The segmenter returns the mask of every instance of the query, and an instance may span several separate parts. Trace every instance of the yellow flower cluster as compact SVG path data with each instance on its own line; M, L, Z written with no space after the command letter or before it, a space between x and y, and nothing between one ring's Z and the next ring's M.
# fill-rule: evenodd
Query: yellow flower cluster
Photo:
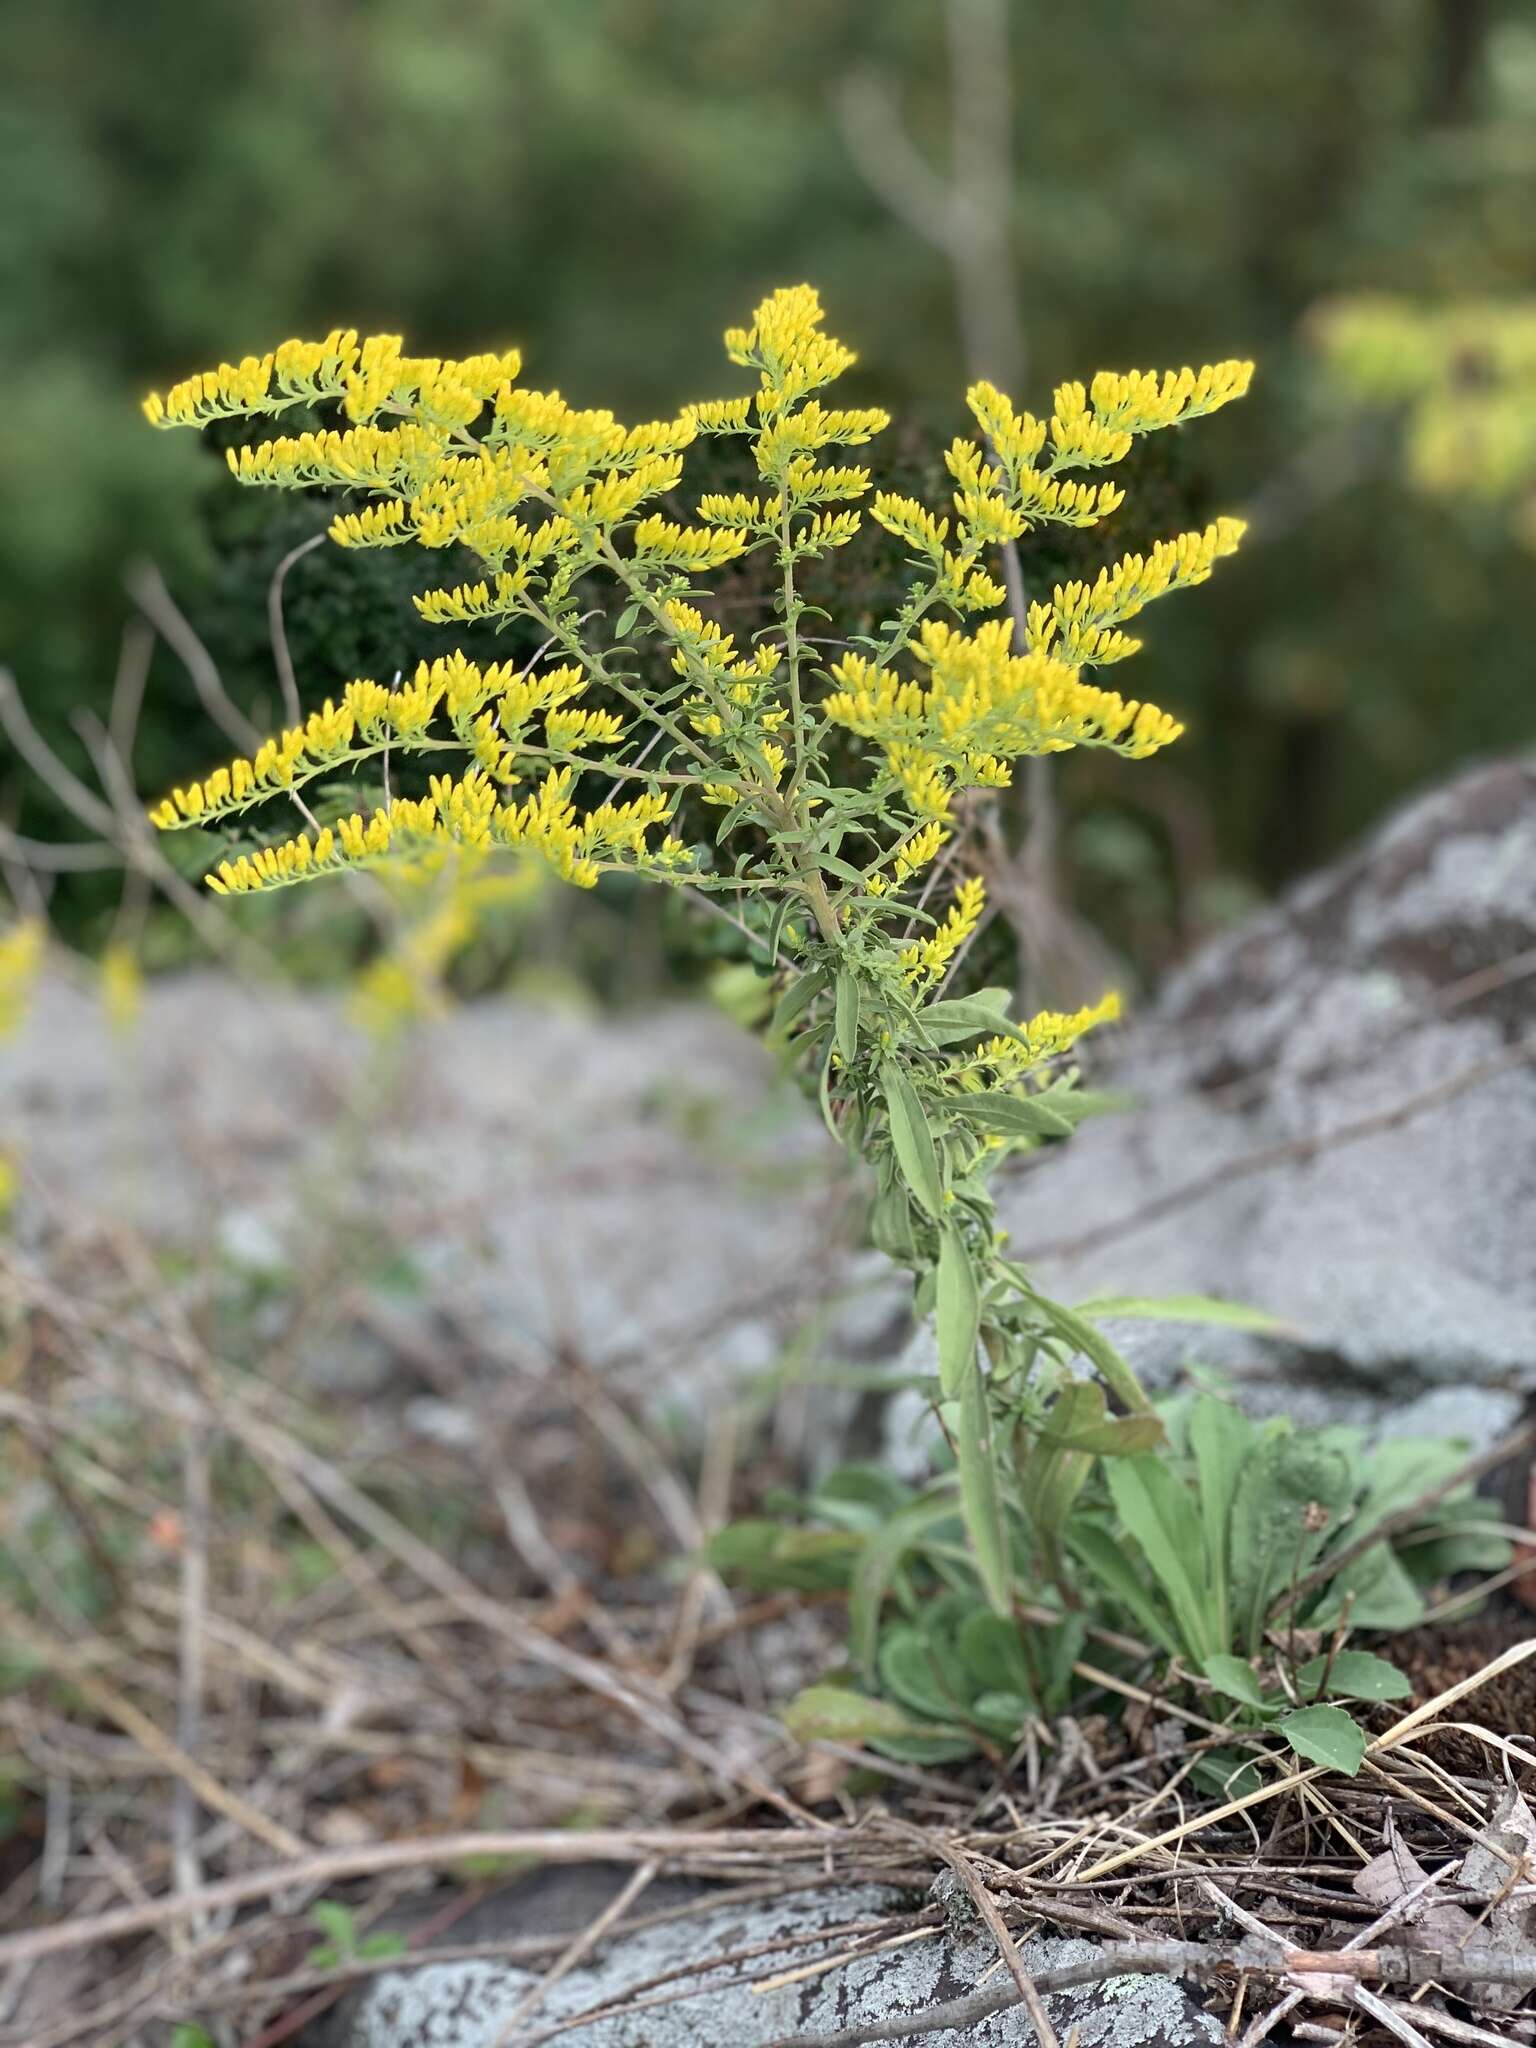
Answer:
M1021 1036L996 1036L985 1041L967 1058L953 1062L950 1070L965 1092L980 1092L991 1081L1004 1085L1023 1076L1035 1067L1068 1051L1085 1033L1099 1025L1117 1020L1122 1014L1122 998L1112 990L1097 1002L1070 1013L1043 1011L1018 1026Z
M740 366L758 368L762 374L756 409L765 418L793 407L811 392L835 380L857 361L856 353L820 330L824 315L817 292L809 285L779 289L757 307L751 328L729 327L723 336L728 357Z
M364 500L336 513L329 534L341 547L466 546L485 573L414 599L432 624L526 619L567 661L537 674L448 656L393 690L359 678L297 726L164 799L150 815L160 827L214 822L393 746L410 755L455 748L468 760L461 777L221 864L212 886L236 894L395 854L418 864L449 849L526 848L584 886L612 863L675 871L683 850L645 837L671 810L655 785L692 786L709 802L752 810L774 847L799 863L812 846L814 814L827 820L817 919L824 939L847 925L847 884L876 896L909 886L946 843L957 789L1007 786L1013 758L1090 744L1140 758L1180 732L1167 713L1084 682L1082 669L1135 651L1119 625L1164 592L1203 580L1242 531L1228 520L1129 558L1031 608L1027 649L1015 651L1011 623L955 624L1007 601L987 558L1043 520L1091 526L1120 504L1119 488L1067 474L1120 460L1134 437L1214 409L1246 390L1251 364L1112 375L1058 387L1048 421L1024 412L984 381L967 394L980 435L949 448L952 505L941 513L899 492L874 492L871 513L914 557L917 571L897 614L863 652L834 660L826 693L792 569L854 539L871 473L831 452L863 444L889 423L881 409L832 406L824 392L856 359L826 328L818 294L802 285L773 292L725 340L731 360L756 373L755 391L635 426L519 384L515 351L452 359L407 357L398 338L338 331L190 378L145 405L154 424L199 426L218 418L276 416L299 404L339 409L338 425L269 439L230 453L233 475L252 486L347 491ZM695 605L688 583L761 546L785 577L778 632L748 652ZM631 803L581 812L574 790L594 751L621 746L652 712L669 745ZM701 433L746 435L759 485L700 497L692 521L657 505L680 487L685 450ZM598 653L583 640L575 582L595 571L621 587L623 662ZM981 884L964 884L943 924L902 963L919 981L939 978L981 915ZM822 742L832 725L875 743L881 764L863 788L830 791ZM651 693L630 658L653 636L672 672ZM543 779L520 803L511 796L535 756ZM610 699L597 710L577 701L594 680ZM856 870L835 851L862 841Z
M400 336L374 336L360 343L356 330L334 330L320 343L291 340L261 357L246 357L237 365L224 364L176 384L165 395L151 394L144 402L145 415L155 426L203 425L212 420L245 415L273 415L297 405L338 399L351 420L365 422L386 408L410 411L443 426L468 426L492 397L519 374L522 359L516 350L480 355L460 362L404 356Z
M398 798L367 815L356 813L318 831L220 863L207 882L219 894L248 894L282 887L322 874L379 862L441 857L448 849L519 849L539 854L564 879L582 887L593 887L604 867L643 867L652 874L676 869L686 862L686 850L672 837L651 848L646 835L669 815L667 799L649 792L621 805L607 803L582 815L569 797L574 770L569 765L550 772L522 805L501 802L497 785L475 767L458 779L433 776L425 799Z
M986 439L987 451L964 439L954 442L946 459L960 486L955 502L965 525L985 539L1012 538L1041 520L1078 527L1093 526L1118 508L1125 494L1118 486L1081 484L1064 473L1075 468L1107 466L1124 458L1136 437L1210 412L1246 393L1254 370L1251 362L1230 360L1193 371L1098 373L1087 390L1075 381L1057 386L1050 423L1016 410L1011 400L985 380L971 386L966 400ZM1048 438L1051 451L1042 468Z
M267 741L251 758L237 758L164 799L150 810L150 821L163 830L210 823L246 809L276 793L298 789L321 772L356 763L396 742L422 747L467 746L482 769L504 783L517 781L515 762L536 717L545 717L544 750L566 754L585 744L612 745L624 736L623 722L615 713L564 710L589 687L582 670L569 664L535 673L504 663L481 667L458 652L418 665L411 680L393 691L368 678L347 683L339 703L329 700L303 723ZM438 713L447 715L455 739L428 737Z
M557 597L645 504L677 486L681 454L701 429L692 415L626 427L607 411L574 408L557 394L519 389L517 351L454 360L405 356L398 336L369 337L338 330L319 343L290 342L267 354L200 374L144 401L147 415L156 426L201 426L220 418L277 414L298 403L340 403L350 427L281 437L228 453L231 470L240 481L262 487L352 489L375 495L378 503L336 516L330 537L346 547L396 546L411 541L438 549L461 544L481 556L496 577L494 600L486 583L417 600L425 615L436 619L508 614L539 580ZM694 570L716 566L746 545L656 519L637 540L642 561ZM517 514L532 499L556 515L531 529Z
M1081 383L1071 382L1057 386L1050 429L1056 467L1096 466L1120 460L1128 451L1134 437L1207 414L1247 394L1255 368L1251 361L1229 360L1197 370L1098 373L1086 393Z
M45 927L39 918L22 918L0 933L0 1038L8 1035L19 1027L41 971L45 949Z
M888 766L914 812L925 817L946 817L953 786L998 786L1007 780L1007 757L1060 751L1079 745L1106 747L1139 759L1176 739L1183 728L1163 711L1084 682L1074 666L1041 649L1014 655L1010 620L986 621L969 635L937 619L923 622L916 651L930 673L926 686L853 653L842 657L831 672L842 687L823 700L825 718L885 746Z
M900 957L900 964L909 982L929 985L941 979L958 952L978 927L985 904L985 885L980 877L972 877L961 883L944 920L929 937L903 948Z
M903 888L911 878L930 864L951 835L938 819L931 819L897 847L892 860L892 872L889 878L879 874L872 876L867 883L868 893L878 896Z
M1141 642L1114 630L1118 623L1135 616L1149 603L1166 594L1208 580L1217 559L1234 553L1245 530L1244 521L1224 516L1200 532L1190 532L1155 545L1148 555L1132 554L1100 572L1092 586L1079 581L1056 586L1049 603L1033 603L1027 616L1030 649L1051 654L1074 665L1105 664L1123 659L1139 650Z

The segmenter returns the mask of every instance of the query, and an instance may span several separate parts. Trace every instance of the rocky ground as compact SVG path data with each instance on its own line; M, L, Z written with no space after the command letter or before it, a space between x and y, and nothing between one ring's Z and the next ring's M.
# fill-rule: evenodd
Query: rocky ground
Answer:
M431 1025L392 1074L370 1060L332 1003L312 995L252 994L201 974L155 984L131 1041L113 1037L92 994L50 979L22 1036L0 1049L0 1141L24 1166L16 1233L26 1257L69 1268L93 1242L140 1237L161 1260L198 1258L261 1287L331 1246L329 1313L308 1326L298 1371L337 1403L397 1392L424 1441L475 1436L474 1382L450 1395L401 1371L443 1322L479 1335L479 1370L557 1375L574 1362L624 1388L680 1434L792 1355L892 1362L903 1341L899 1302L857 1250L847 1185L829 1178L825 1136L768 1060L725 1019L695 1005L609 1022L507 1002L483 1002ZM1061 1299L1202 1292L1263 1306L1288 1325L1280 1340L1143 1322L1118 1331L1149 1375L1167 1379L1191 1356L1223 1367L1251 1405L1491 1442L1536 1390L1536 766L1512 762L1472 774L1404 810L1354 856L1198 956L1124 1041L1108 1080L1134 1104L1018 1174L1002 1205L1015 1242ZM987 1937L950 1926L907 1948L765 1995L727 1981L659 2017L592 2024L558 2037L606 2048L765 2041L900 2014L975 1981L994 1959ZM328 2048L492 2048L538 1979L519 1969L477 1962L382 1977L329 2022ZM853 1889L607 1942L542 1999L539 2027L666 1970L701 1943L748 1948L856 1920L869 1902ZM1214 2039L1214 2024L1171 1986L1140 1984L1122 1998L1100 1989L1056 2010L1089 2044ZM798 1404L789 1458L834 1456L854 1422L851 1399ZM536 1924L536 1892L510 1893L497 1924L513 1934ZM963 2038L1001 2043L1030 2037L1017 2014ZM912 1433L898 1410L889 1436L909 1456Z

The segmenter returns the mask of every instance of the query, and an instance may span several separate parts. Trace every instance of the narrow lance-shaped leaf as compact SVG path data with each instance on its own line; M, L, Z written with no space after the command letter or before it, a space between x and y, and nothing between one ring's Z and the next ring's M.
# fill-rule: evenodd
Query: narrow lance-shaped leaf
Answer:
M914 1086L899 1065L889 1061L882 1069L882 1083L888 1111L892 1144L900 1169L918 1202L937 1221L943 1213L943 1188L938 1156L928 1118Z
M1004 1518L999 1494L997 1467L992 1448L986 1382L975 1364L964 1378L960 1396L957 1456L963 1513L982 1583L992 1607L1000 1614L1011 1613L1011 1585Z
M1000 1092L957 1097L956 1107L969 1123L989 1133L1006 1137L1029 1136L1065 1137L1071 1135L1074 1127L1070 1121L1038 1099L1019 1097Z
M1130 1410L1150 1415L1155 1413L1151 1401L1118 1351L1097 1327L1084 1316L1040 1296L1034 1296L1035 1304L1056 1332L1074 1346L1094 1367L1114 1395Z
M851 1068L856 1061L860 1015L860 990L857 978L846 969L838 974L836 988L835 1039L837 1050L845 1069Z
M945 1400L960 1397L965 1375L976 1371L980 1318L980 1300L976 1274L961 1230L952 1222L942 1230L937 1271L936 1314L941 1386Z

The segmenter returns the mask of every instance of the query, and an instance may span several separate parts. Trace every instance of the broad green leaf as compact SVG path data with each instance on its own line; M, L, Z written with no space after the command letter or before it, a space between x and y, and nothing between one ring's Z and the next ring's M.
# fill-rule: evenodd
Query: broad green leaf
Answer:
M1029 1703L1034 1689L1016 1621L980 1608L965 1620L958 1631L957 1644L968 1674L978 1692L1015 1694Z
M860 987L856 977L846 969L838 973L836 984L835 1038L837 1050L845 1068L852 1069L857 1057L860 1010Z
M946 1400L959 1397L965 1375L976 1373L980 1318L980 1302L975 1270L961 1230L951 1221L941 1230L936 1292L936 1318L942 1392Z
M1225 1653L1205 1657L1202 1666L1203 1673L1217 1692L1248 1706L1262 1711L1266 1705L1266 1699L1256 1671L1249 1661Z
M1405 1698L1412 1694L1412 1684L1405 1674L1387 1660L1368 1652L1344 1650L1333 1657L1331 1665L1325 1655L1311 1660L1296 1673L1296 1686L1305 1696L1314 1697L1321 1691L1329 1698L1344 1698L1366 1702L1376 1702Z
M996 1462L992 1446L987 1388L981 1372L974 1368L962 1378L957 1446L957 1461L964 1519L983 1586L994 1608L1001 1614L1010 1614L1012 1587L1002 1506L998 1491Z
M1229 1544L1232 1628L1249 1653L1257 1649L1271 1601L1307 1570L1353 1500L1353 1479L1346 1455L1311 1435L1284 1431L1262 1435L1244 1465L1241 1484L1232 1503Z
M615 626L615 638L621 639L630 632L634 625L641 609L640 604L636 601L627 606L620 615Z
M1349 1714L1334 1706L1314 1705L1292 1711L1282 1716L1275 1725L1298 1754L1307 1760L1353 1777L1359 1771L1367 1745L1367 1736Z
M1156 1415L1151 1402L1118 1350L1086 1316L1040 1296L1034 1296L1034 1303L1051 1327L1093 1365L1111 1392L1127 1409L1147 1415Z
M961 1675L942 1652L939 1643L929 1637L920 1625L904 1624L886 1628L880 1637L878 1668L882 1690L928 1722L950 1723L963 1716L965 1700L955 1685Z
M1466 1445L1454 1439L1386 1438L1374 1447L1365 1463L1365 1487L1350 1527L1351 1541L1375 1528L1385 1517L1416 1502L1451 1476L1466 1455Z
M1352 1627L1394 1632L1414 1626L1425 1611L1423 1599L1413 1580L1389 1544L1382 1541L1350 1560L1320 1593L1317 1606L1305 1610L1306 1625L1327 1630L1337 1626L1347 1618Z
M805 1688L781 1711L780 1718L787 1731L800 1743L822 1739L857 1745L875 1739L923 1734L930 1732L893 1702L869 1697L835 1685L821 1684Z
M916 1199L931 1217L939 1221L943 1212L943 1185L937 1152L928 1119L915 1088L900 1066L890 1061L882 1068L882 1084L889 1115L892 1144L899 1166Z
M1202 1533L1196 1507L1188 1488L1154 1455L1113 1461L1104 1468L1111 1495L1122 1523L1140 1546L1179 1623L1186 1651L1198 1661L1213 1653L1208 1578L1205 1567Z
M970 1717L997 1741L1010 1745L1015 1742L1032 1711L1029 1701L1018 1693L998 1691L981 1694L970 1704Z
M874 1673L881 1607L907 1552L931 1529L956 1515L957 1503L953 1489L947 1488L920 1498L890 1518L866 1544L853 1575L849 1613L853 1652L861 1670L870 1675Z
M1199 1294L1185 1294L1154 1297L1122 1296L1099 1297L1078 1305L1078 1313L1104 1319L1188 1321L1267 1334L1282 1332L1290 1327L1279 1317L1256 1307Z
M1061 1137L1070 1136L1074 1127L1069 1120L1039 1100L993 1091L974 1095L960 1095L954 1098L954 1108L973 1126L988 1133L1008 1137L1038 1136Z

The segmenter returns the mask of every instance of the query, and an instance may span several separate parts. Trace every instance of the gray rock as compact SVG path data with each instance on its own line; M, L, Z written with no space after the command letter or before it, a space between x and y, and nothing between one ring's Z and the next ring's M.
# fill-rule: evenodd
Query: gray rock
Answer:
M1170 986L1107 1080L1137 1097L1138 1109L1090 1122L1064 1153L1017 1178L1002 1203L1015 1248L1059 1299L1202 1292L1267 1308L1294 1327L1281 1343L1172 1323L1124 1323L1114 1332L1151 1379L1166 1378L1191 1356L1228 1368L1251 1407L1286 1408L1305 1418L1378 1421L1439 1388L1442 1398L1419 1411L1426 1426L1487 1438L1505 1427L1536 1380L1536 1064L1526 1062L1373 1135L1330 1147L1329 1133L1380 1116L1536 1032L1536 973L1500 979L1498 970L1536 946L1536 762L1478 769L1402 811L1353 857L1297 890L1274 910L1205 948ZM1265 1148L1291 1146L1299 1155L1214 1184L1199 1198L1157 1214L1158 1204Z
M898 1947L760 1994L750 1979L805 1967L843 1952L852 1939L829 1930L871 1920L915 1901L866 1885L742 1905L723 1904L705 1914L610 1938L598 1955L555 1985L535 2014L518 2025L517 2043L533 2042L544 2027L600 2008L670 1972L687 1972L664 1988L688 1991L684 1999L581 2024L556 2038L578 2048L753 2048L787 2035L816 2035L903 2016L971 1994L985 1972L1000 1969L996 1949L962 1902L948 1925ZM491 2048L539 1977L529 1971L491 1962L447 1962L384 1974L353 1999L303 2048ZM1175 1982L1156 1978L1122 1978L1052 1996L1047 2003L1060 2036L1075 2026L1083 2048L1177 2048L1221 2039L1221 2027ZM915 2048L1012 2048L1036 2037L1016 2008L961 2030L946 2028L911 2036ZM1088 1941L1041 1937L1021 1945L1026 1966L1035 1972L1093 1958ZM515 1892L501 1914L503 1934L527 1930L527 1898ZM750 1950L750 1960L712 1962Z
M775 1365L784 1342L817 1300L835 1292L848 1233L840 1227L846 1199L820 1125L762 1049L717 1011L695 1003L607 1020L510 999L471 1004L426 1025L392 1075L330 996L245 985L224 974L197 973L154 981L132 1038L114 1038L93 995L50 974L19 1037L0 1045L0 1145L22 1157L30 1185L17 1219L24 1241L124 1224L251 1297L253 1342L262 1342L259 1296L279 1292L329 1239L339 1277L328 1322L306 1332L302 1367L318 1388L344 1397L375 1389L414 1338L430 1345L434 1304L449 1302L529 1370L556 1373L563 1354L632 1381L656 1411L691 1427L711 1396ZM380 1342L384 1316L408 1341Z

